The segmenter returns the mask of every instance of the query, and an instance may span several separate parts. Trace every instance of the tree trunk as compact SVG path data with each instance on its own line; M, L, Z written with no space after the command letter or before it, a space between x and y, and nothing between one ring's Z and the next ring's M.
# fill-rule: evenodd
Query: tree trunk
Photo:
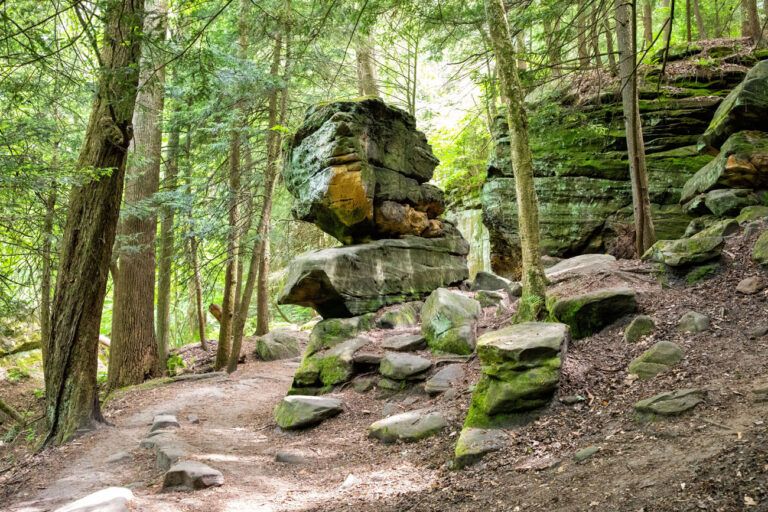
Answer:
M600 41L599 37L600 31L599 29L600 25L598 20L599 12L598 14L599 4L596 2L592 4L589 29L590 33L591 50L595 66L598 69L602 68L602 60L600 48Z
M514 172L521 242L523 295L519 304L517 318L521 321L531 320L539 318L544 310L546 281L541 261L539 237L538 202L534 186L532 158L528 137L527 116L523 106L523 93L515 67L514 52L509 34L509 28L503 0L485 0L486 17L501 79L501 90L507 104L507 120L509 127L512 167Z
M665 22L664 29L664 36L663 40L664 48L667 49L669 48L671 41L671 37L674 20L674 5L670 5L670 0L663 0L662 4L666 11L667 15Z
M544 23L545 36L547 41L547 55L552 75L556 78L560 76L561 72L561 57L560 46L556 38L556 32L559 32L559 19L556 20L553 28L549 18L545 18Z
M103 19L107 20L101 53L98 86L77 167L82 170L100 170L90 180L73 188L70 194L67 219L61 241L61 252L52 307L49 355L45 363L46 387L46 417L49 430L45 443L64 443L79 430L92 428L94 423L103 421L99 405L97 383L97 359L99 328L112 249L114 243L124 180L126 157L132 134L131 122L136 98L143 13L141 0L111 0L106 4Z
M653 12L652 5L650 0L643 1L643 17L644 37L644 41L649 48L653 42Z
M611 26L608 17L604 21L604 26L607 52L608 56L609 67L612 75L617 76L618 74L618 66L617 64L613 41L613 30Z
M746 32L744 36L749 37L753 43L757 43L761 37L761 28L758 13L756 0L742 0L743 15L746 21Z
M577 6L577 50L579 65L579 69L584 70L589 69L589 54L587 46L587 20L585 0L579 0Z
M692 0L694 13L695 18L697 27L697 39L700 40L707 39L707 33L702 14L700 8L699 0Z
M358 89L360 96L365 96L380 97L380 92L378 87L373 56L374 48L372 39L369 34L357 37L356 56L358 83Z
M161 214L160 241L159 243L160 253L157 276L158 284L157 315L157 336L158 356L160 361L163 365L167 359L170 339L170 318L172 267L174 252L174 237L175 207L164 205ZM168 190L176 190L179 164L180 142L180 133L178 123L178 114L174 113L171 122L164 179L164 187Z
M691 0L686 0L686 41L690 44L692 41L692 11Z
M133 120L134 129L133 154L126 172L124 199L126 210L118 229L122 249L118 257L118 271L114 285L113 299L112 340L109 359L108 388L112 389L141 383L148 378L161 375L165 361L159 358L154 321L155 287L155 240L157 228L157 218L153 207L148 209L147 204L158 191L162 142L162 115L164 100L164 71L161 58L153 48L164 41L167 27L167 3L163 0L145 0L146 15L143 32L150 44L146 45L141 64L140 83Z
M53 229L55 217L55 207L57 199L57 193L55 181L51 186L51 190L46 198L45 203L46 211L43 223L43 242L41 250L42 256L41 294L40 311L41 339L41 354L44 362L47 357L49 349L50 333L52 263L53 261L52 247L53 235ZM52 168L57 169L58 142L54 148L54 156Z
M193 235L190 239L190 260L192 268L195 293L195 307L197 315L198 326L197 327L200 343L203 350L207 351L208 347L206 339L206 314L203 306L201 278L198 260L198 239Z
M526 51L524 31L520 30L517 34L516 38L517 54L518 57L517 62L518 69L521 71L525 71L527 68L527 62L525 57Z
M617 33L622 100L631 176L635 227L635 246L638 256L643 254L655 241L655 233L651 215L645 159L643 137L640 121L636 68L636 48L633 35L635 24L632 20L636 19L627 0L616 0L615 6L617 25Z

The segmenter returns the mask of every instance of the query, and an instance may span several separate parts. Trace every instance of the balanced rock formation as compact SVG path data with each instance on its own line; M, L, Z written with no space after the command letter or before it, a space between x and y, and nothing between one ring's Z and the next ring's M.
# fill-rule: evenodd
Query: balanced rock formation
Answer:
M313 223L345 244L361 243L374 239L398 237L402 235L441 236L444 223L438 219L445 209L443 191L428 183L438 163L423 133L416 129L413 117L404 111L387 105L379 99L367 98L360 101L344 101L317 105L309 109L302 125L289 142L288 156L283 174L287 188L295 198L294 213L296 218Z

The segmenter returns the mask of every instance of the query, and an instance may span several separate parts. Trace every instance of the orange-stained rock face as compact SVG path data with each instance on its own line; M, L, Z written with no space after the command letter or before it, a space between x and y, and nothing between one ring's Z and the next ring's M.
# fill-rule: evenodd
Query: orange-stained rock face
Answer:
M329 210L333 213L340 223L346 226L353 226L361 222L373 220L373 204L369 197L358 162L356 166L357 170L349 169L353 166L341 165L332 167L333 174L328 185L324 200Z

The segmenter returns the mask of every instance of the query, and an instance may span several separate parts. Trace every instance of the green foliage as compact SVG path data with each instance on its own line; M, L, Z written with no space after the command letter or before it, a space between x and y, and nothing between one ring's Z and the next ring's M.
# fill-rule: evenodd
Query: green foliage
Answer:
M12 383L17 383L25 379L29 379L30 375L28 371L24 368L20 367L13 367L8 370L7 375L7 380Z
M177 375L178 371L186 367L186 363L182 357L178 354L170 355L166 362L167 369L170 375Z

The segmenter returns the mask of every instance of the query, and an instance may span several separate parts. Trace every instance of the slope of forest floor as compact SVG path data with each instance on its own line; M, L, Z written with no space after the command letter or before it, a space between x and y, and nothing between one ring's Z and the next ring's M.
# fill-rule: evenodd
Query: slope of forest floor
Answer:
M450 460L478 370L476 361L470 361L465 382L456 395L431 398L417 388L386 398L373 391L360 395L349 386L332 394L344 400L345 412L315 428L295 433L278 430L271 412L289 388L296 361L261 362L250 359L232 376L133 388L106 403L105 412L111 424L60 448L22 457L0 475L0 509L29 512L47 510L107 486L129 486L138 497L133 509L153 512L205 510L215 512L304 510L321 511L570 511L593 510L609 511L768 510L768 403L757 401L752 389L767 385L768 336L755 336L755 328L768 322L765 292L747 296L736 293L736 284L745 277L766 274L748 259L755 236L730 238L724 252L725 266L716 276L690 287L682 282L646 279L639 295L640 310L656 318L656 332L633 345L621 339L627 319L570 346L557 398L579 394L586 400L573 406L556 400L529 425L507 431L508 446L466 470L450 470ZM189 455L223 471L225 486L189 493L161 493L162 475L149 451L138 447L156 413L173 411L182 423L178 435L191 447ZM382 410L407 410L430 406L444 411L450 426L443 434L415 444L383 445L366 437L368 425L382 416ZM633 415L633 403L660 392L693 387L707 389L707 400L686 416L641 424ZM631 380L626 371L629 362L658 340L674 341L685 349L685 360L672 370L648 381ZM700 334L682 334L676 328L677 319L691 309L711 316L711 329ZM275 462L275 453L287 450L303 459L298 465ZM623 261L622 266L640 276L651 276L649 267L634 261ZM600 450L581 464L574 461L574 452L592 446ZM116 463L106 462L109 457L124 450L130 458ZM188 420L189 414L200 418L198 425Z

